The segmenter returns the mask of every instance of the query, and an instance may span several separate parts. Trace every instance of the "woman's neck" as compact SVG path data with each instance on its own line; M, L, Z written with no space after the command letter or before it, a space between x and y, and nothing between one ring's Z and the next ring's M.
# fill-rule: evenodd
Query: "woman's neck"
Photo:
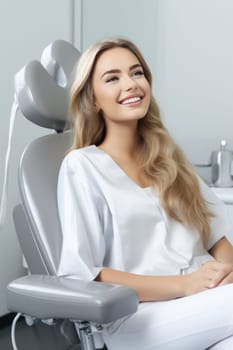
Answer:
M114 128L108 128L106 136L103 142L99 147L101 149L110 154L114 158L120 158L125 160L134 158L137 151L138 141L137 126L132 127L132 125L115 125Z

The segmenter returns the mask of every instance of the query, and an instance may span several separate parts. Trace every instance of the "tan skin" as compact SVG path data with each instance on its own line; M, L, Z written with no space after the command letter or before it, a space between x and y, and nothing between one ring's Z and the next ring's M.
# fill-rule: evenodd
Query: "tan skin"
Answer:
M153 185L153 180L146 175L138 166L135 156L137 152L138 143L137 132L137 124L139 119L144 117L148 109L151 95L151 89L143 73L143 70L134 54L127 49L121 48L115 48L104 52L98 59L94 71L92 80L95 99L96 109L102 112L106 126L106 136L103 142L99 147L113 158L127 175L140 187L147 187ZM209 252L215 259L215 260L204 263L197 271L186 275L168 276L151 276L139 275L107 268L103 268L95 280L106 282L125 285L133 288L137 290L139 301L147 301L166 300L191 295L212 288L233 282L233 247L225 237L215 244Z

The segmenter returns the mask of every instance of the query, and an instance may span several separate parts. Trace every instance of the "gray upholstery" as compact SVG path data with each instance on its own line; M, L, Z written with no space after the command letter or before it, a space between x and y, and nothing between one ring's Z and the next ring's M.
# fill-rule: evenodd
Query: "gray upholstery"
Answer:
M38 61L31 61L19 72L16 79L17 83L16 88L18 102L20 106L21 111L27 119L34 123L47 128L51 128L62 132L66 124L68 107L68 90L58 85L57 84ZM25 81L22 86L21 81Z
M75 66L80 56L79 51L70 43L63 40L56 40L56 41L48 45L43 51L41 59L41 63L46 70L53 78L58 84L64 87L69 87L69 80L71 76Z
M18 238L20 244L23 249L24 256L28 266L30 266L30 273L37 274L49 274L49 270L52 270L52 266L48 267L46 266L45 262L42 258L40 250L30 227L23 208L22 204L18 204L13 210L13 218L15 225Z
M46 48L42 56L42 62L34 60L25 65L15 76L15 92L21 111L26 118L34 123L46 128L50 128L60 132L64 130L67 122L68 112L68 103L70 82L73 69L80 56L80 52L69 43L62 40L57 40Z
M58 318L65 318L77 320L87 320L99 324L106 323L114 321L131 313L134 313L137 308L137 298L135 298L135 291L131 289L120 286L95 282L90 282L53 276L48 276L33 275L24 277L10 284L8 291L8 304L19 312L28 314L39 319Z
M22 156L19 169L19 185L22 201L30 228L33 236L34 243L43 259L48 270L48 274L56 274L59 260L61 245L61 231L58 218L57 209L56 190L58 173L62 159L64 158L65 154L69 147L70 143L70 132L62 134L47 135L37 139L27 146ZM27 261L29 267L31 267L31 261ZM26 243L20 242L24 245ZM28 260L27 256L24 257Z

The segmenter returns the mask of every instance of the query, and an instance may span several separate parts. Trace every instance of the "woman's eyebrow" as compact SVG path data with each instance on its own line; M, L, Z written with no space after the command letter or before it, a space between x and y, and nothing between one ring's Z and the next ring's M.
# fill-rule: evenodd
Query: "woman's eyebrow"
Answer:
M105 72L101 75L101 77L102 79L105 75L110 74L119 73L122 71L119 69L112 69L110 70L109 70Z
M101 80L105 75L110 74L119 73L122 71L119 69L113 69L109 70L105 72L101 75ZM136 64L135 64L129 67L129 71L130 71L136 68L141 67L142 67L142 65L138 63Z
M138 63L133 65L132 65L129 70L132 70L139 67L142 68L142 65Z

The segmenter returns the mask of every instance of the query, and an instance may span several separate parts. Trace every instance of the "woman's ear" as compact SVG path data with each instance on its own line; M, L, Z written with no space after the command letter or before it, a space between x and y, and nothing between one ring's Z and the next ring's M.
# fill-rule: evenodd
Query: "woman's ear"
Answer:
M96 113L99 113L101 109L98 103L96 101L94 104Z

